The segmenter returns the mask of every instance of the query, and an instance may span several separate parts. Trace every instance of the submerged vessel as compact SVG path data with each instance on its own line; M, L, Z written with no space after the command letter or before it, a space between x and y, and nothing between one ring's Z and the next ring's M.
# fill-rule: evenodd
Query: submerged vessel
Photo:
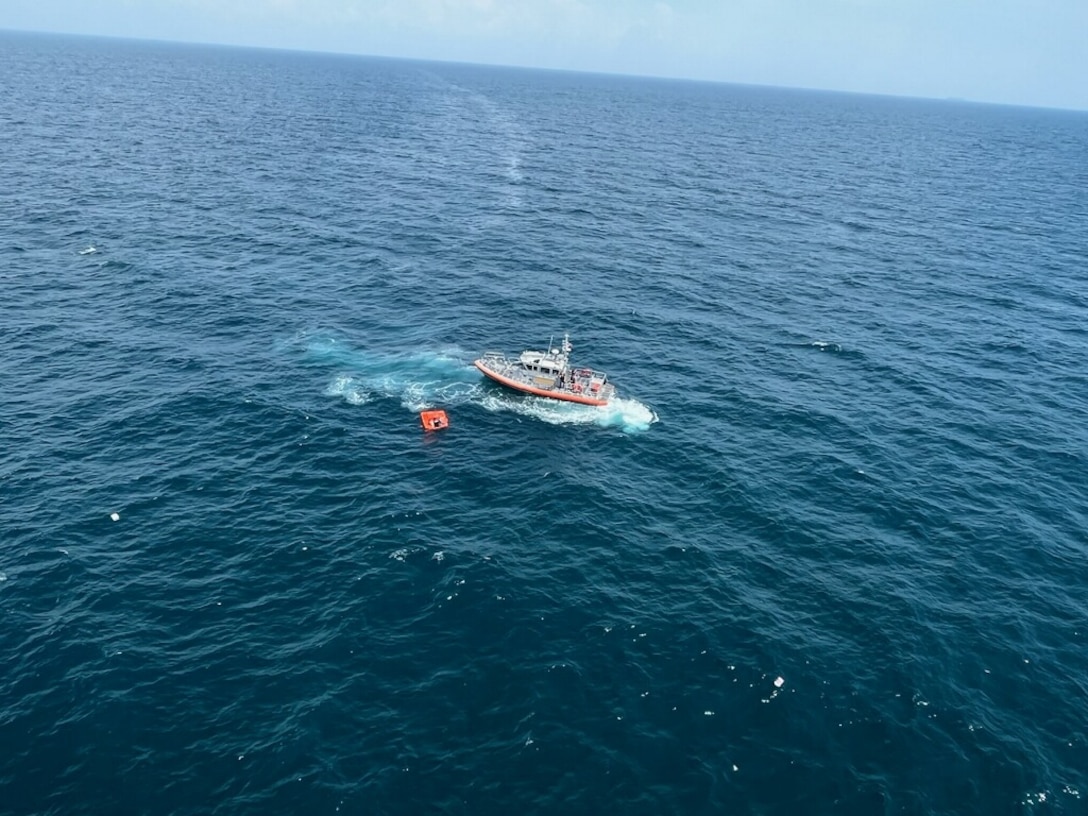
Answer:
M572 350L568 335L564 335L562 344L558 349L550 345L547 351L524 350L518 358L511 358L500 352L488 351L473 363L485 376L509 388L532 395L594 406L604 406L615 394L614 387L603 373L592 369L572 366L569 362L569 355Z

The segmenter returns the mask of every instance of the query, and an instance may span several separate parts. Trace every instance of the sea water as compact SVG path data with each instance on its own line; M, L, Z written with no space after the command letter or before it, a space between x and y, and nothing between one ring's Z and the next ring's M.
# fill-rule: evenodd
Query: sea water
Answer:
M1085 813L1088 794L1088 289L1088 114L607 76L207 47L1 34L0 101L0 811L7 813L325 813L924 814ZM569 330L576 363L607 371L620 397L604 410L525 398L483 380L471 363L482 351L542 348ZM448 411L449 430L425 435L416 414L431 406Z

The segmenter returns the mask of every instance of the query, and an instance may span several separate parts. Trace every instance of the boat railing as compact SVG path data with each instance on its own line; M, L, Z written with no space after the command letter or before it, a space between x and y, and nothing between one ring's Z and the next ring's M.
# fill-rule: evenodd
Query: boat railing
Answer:
M593 369L581 367L572 367L570 370L573 376L577 379L591 380L595 379L603 381L607 379L605 373Z
M502 352L496 351L485 351L479 360L485 366L493 370L501 372L508 372L513 370L516 366L516 361L513 361Z

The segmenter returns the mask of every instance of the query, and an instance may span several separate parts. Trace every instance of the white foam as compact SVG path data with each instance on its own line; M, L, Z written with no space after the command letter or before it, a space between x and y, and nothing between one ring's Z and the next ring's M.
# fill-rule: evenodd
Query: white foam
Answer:
M324 392L329 396L340 396L351 405L363 405L372 401L372 396L360 382L353 377L345 375L341 375L334 378Z
M493 390L481 396L480 404L489 411L508 411L555 425L597 425L601 427L616 427L626 433L646 431L659 418L652 410L636 400L615 398L603 406L592 406L543 398L520 396Z
M436 352L426 351L401 354L389 354L353 349L333 339L322 338L309 341L306 351L321 363L332 363L343 370L332 379L325 392L329 396L341 396L351 404L360 405L368 403L379 397L398 399L405 408L414 412L436 405L463 402L478 389L480 377L475 368L467 363L456 350Z
M627 433L649 430L650 425L659 420L657 414L647 406L637 400L631 399L615 398L601 409L604 419L597 424L619 427Z

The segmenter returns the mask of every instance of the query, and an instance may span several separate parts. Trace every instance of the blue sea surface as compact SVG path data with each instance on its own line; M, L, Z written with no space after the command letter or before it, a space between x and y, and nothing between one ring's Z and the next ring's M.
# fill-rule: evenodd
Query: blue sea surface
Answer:
M1088 814L1088 113L326 55L0 33L0 812L15 814ZM570 331L576 363L608 371L620 397L603 410L523 397L484 380L471 364L482 351L540 348ZM426 435L416 414L428 406L448 411L450 429Z

